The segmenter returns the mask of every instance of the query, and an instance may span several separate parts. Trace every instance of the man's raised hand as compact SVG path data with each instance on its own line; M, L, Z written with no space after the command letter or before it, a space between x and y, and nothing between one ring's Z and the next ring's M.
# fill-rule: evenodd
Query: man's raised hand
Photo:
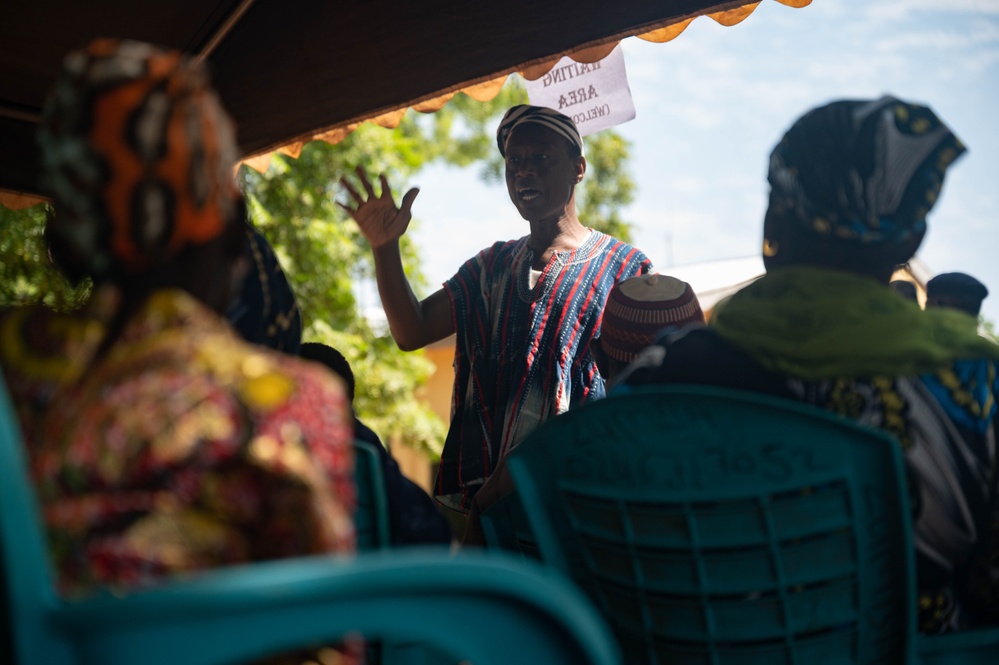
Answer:
M348 203L336 203L342 208L355 220L365 238L374 249L397 240L405 233L412 218L411 209L414 200L419 192L418 188L411 189L404 195L400 208L396 207L391 190L385 175L380 175L381 194L377 195L363 167L358 166L356 170L357 176L364 193L359 192L344 176L339 182L349 195Z

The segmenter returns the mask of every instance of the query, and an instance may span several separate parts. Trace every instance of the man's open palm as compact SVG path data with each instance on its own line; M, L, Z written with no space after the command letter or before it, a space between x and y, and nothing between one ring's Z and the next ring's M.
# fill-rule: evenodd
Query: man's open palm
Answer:
M364 194L360 192L345 178L341 178L340 183L347 192L350 200L346 204L337 202L357 223L365 238L373 248L378 248L401 237L407 229L412 217L411 210L412 204L419 192L417 188L410 189L404 196L400 208L396 207L386 176L380 174L381 194L377 195L363 167L358 166L356 172Z

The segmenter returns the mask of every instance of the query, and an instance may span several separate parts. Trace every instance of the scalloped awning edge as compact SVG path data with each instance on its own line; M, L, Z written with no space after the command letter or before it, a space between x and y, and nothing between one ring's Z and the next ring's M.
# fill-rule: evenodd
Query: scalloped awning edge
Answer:
M305 144L314 140L321 140L331 144L337 144L366 121L389 129L396 128L410 108L422 113L433 113L444 107L459 91L481 102L492 100L500 91L511 73L520 73L525 79L536 80L552 69L562 57L567 56L581 63L593 63L605 57L625 38L634 36L650 42L663 43L676 39L697 17L706 16L723 26L730 27L742 22L752 14L762 1L747 3L743 0L734 0L719 10L677 17L666 22L641 26L613 37L586 44L569 52L520 64L497 76L458 84L428 97L417 99L395 108L376 111L364 118L348 120L297 138L285 145L248 156L241 162L260 172L266 171L274 155L279 153L296 157ZM802 8L811 4L813 0L773 0L778 3L794 8Z
M20 210L28 208L35 205L48 202L48 199L32 194L6 189L0 189L0 205L12 210Z

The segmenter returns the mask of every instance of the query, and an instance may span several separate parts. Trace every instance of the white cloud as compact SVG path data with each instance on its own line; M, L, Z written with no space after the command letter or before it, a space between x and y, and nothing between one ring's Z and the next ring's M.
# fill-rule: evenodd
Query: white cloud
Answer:
M999 43L999 23L988 21L979 21L969 29L946 25L927 30L899 33L877 42L874 46L877 51L901 51L932 50L961 52L972 51L983 45L994 45Z
M926 14L940 14L944 13L957 14L968 14L990 16L999 15L999 2L995 0L946 0L942 2L938 0L909 0L897 1L891 2L871 2L862 9L862 13L868 20L877 21L909 21L925 17Z
M707 181L701 177L691 176L683 176L671 180L670 187L688 195L703 195L708 191L709 185Z

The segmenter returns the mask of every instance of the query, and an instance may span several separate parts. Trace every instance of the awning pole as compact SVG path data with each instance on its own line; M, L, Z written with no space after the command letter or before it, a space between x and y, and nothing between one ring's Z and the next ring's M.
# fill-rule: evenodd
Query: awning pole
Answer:
M229 16L201 50L195 58L196 62L200 63L210 56L218 46L243 16L254 0L243 0Z
M31 123L35 124L39 124L41 120L41 116L39 112L31 110L27 110L23 107L6 104L0 102L0 117L4 117Z

